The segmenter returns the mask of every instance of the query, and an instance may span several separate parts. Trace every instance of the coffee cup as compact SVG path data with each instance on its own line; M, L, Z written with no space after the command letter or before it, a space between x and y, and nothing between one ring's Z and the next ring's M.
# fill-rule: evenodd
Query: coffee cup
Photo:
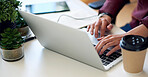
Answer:
M143 71L143 67L146 53L148 45L148 43L147 39L141 36L135 35L126 35L128 36L124 36L120 42L121 52L122 50L123 62L123 66L125 71L129 73L139 73Z

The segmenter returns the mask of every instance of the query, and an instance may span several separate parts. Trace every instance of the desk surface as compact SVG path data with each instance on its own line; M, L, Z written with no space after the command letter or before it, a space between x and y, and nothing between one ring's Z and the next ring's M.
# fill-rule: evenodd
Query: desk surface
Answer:
M24 44L24 58L16 62L7 62L1 59L0 60L0 77L120 77L148 77L148 52L147 54L144 66L144 70L141 74L135 75L126 73L123 68L123 63L121 62L112 68L108 71L105 72L87 65L61 55L49 50L48 50L41 46L38 40L33 40ZM90 12L92 11L92 14L95 14L95 12L84 4L78 0L76 0L72 3L77 5L81 4L85 7L81 7L81 9L84 9ZM43 16L43 17L48 16L48 14L44 15Z

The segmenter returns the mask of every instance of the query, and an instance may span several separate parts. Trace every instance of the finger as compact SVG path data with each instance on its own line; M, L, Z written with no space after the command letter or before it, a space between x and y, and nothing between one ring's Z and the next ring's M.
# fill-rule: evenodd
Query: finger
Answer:
M108 22L107 23L106 19L102 19L102 25L100 30L101 32L101 37L104 36Z
M96 46L95 49L96 47L97 52L99 52L104 45L109 42L113 40L111 37L113 36L111 35L109 35L105 37L101 40L99 42ZM99 53L100 56L102 53Z
M104 40L109 38L113 36L111 35L109 35L105 37L101 37L101 39L98 43L95 48L97 49L99 46L101 42L101 40Z
M90 33L92 36L94 32L94 28L95 24L94 22L91 26L91 30Z
M113 26L112 24L109 24L107 27L108 30L112 30Z
M107 39L113 36L113 35L110 34L110 35L99 37L103 39Z
M102 40L104 37L99 37L101 38L97 38L98 41Z
M101 42L100 40L95 47L95 49L97 49Z
M96 49L100 56L102 53L100 53L101 48L107 43L107 42L103 40L104 41L99 41L99 42L96 47Z
M114 52L120 49L120 46L118 45L116 46L105 55L108 56L112 54Z
M90 25L88 25L87 27L87 31L88 33L90 29Z
M103 47L100 52L101 56L103 54L106 49L117 44L117 43L113 41L114 42L110 42L103 46Z
M99 28L102 23L100 19L96 22L95 27L95 36L97 39L98 35Z
M103 46L105 46L105 44L106 44L111 41L107 39L107 40L104 40L100 42L100 44L98 45L98 47L96 48L97 52L99 52L99 55L102 55L102 52L100 50L101 50L101 48L103 48ZM100 52L99 51L100 51Z

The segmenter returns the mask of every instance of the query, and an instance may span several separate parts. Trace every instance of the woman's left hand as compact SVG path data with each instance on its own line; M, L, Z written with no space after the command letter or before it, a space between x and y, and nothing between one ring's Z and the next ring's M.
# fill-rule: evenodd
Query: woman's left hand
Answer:
M114 48L113 48L105 55L108 56L114 52L120 49L120 48L119 44L122 37L126 35L125 34L121 34L119 35L109 35L105 37L98 38L98 40L100 40L98 44L97 44L95 48L96 48L96 49L100 56L101 55L102 55L106 49L112 46L114 46Z

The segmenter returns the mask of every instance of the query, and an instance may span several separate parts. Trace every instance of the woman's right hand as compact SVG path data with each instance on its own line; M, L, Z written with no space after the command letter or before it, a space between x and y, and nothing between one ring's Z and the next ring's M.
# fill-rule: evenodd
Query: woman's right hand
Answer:
M87 32L91 31L90 32L91 35L95 34L96 39L97 37L98 39L98 31L100 31L101 37L104 36L105 32L106 31L110 30L109 31L113 28L113 25L111 23L111 17L107 15L104 15L101 17L95 22L94 23L87 26ZM95 33L94 32L95 29Z

